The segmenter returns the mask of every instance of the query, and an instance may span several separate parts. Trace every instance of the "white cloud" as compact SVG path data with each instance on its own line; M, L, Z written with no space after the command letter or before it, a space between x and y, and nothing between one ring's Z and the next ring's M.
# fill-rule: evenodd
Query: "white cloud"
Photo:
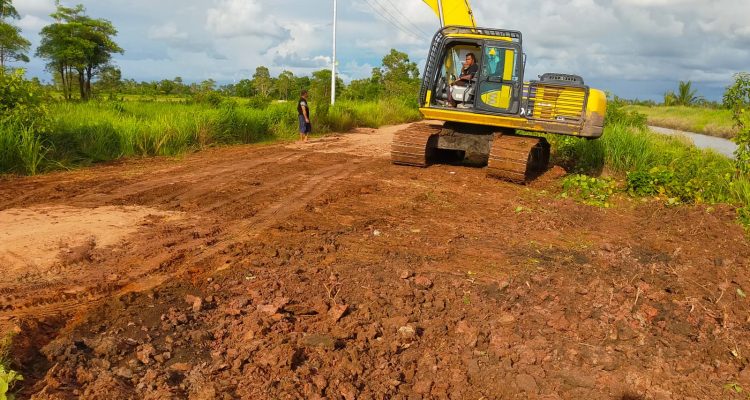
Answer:
M22 30L27 32L32 31L38 31L42 29L46 25L50 22L34 15L25 14L20 20L17 24Z
M207 9L207 14L206 26L209 31L221 37L231 37L251 35L254 36L267 36L282 37L284 33L280 26L275 23L275 16L269 14L269 11L264 9L258 0L217 0L215 7Z
M46 16L54 12L56 8L54 0L16 0L12 2L14 6L21 15L31 14L36 15L42 15Z
M175 39L186 39L188 36L187 32L180 31L177 26L174 22L170 22L163 25L156 26L152 26L149 32L148 36L150 39L154 39L158 40L162 39L166 40Z

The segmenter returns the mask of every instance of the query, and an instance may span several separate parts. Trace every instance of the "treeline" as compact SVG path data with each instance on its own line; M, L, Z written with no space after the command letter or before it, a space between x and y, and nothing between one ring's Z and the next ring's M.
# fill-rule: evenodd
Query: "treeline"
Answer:
M214 92L219 95L247 98L251 98L260 103L276 100L291 100L297 98L301 89L309 89L315 100L326 101L331 97L331 71L327 69L316 71L309 76L297 76L287 69L274 77L266 66L258 66L252 76L232 84L219 85L215 80L209 79L194 83L186 83L182 77L148 82L144 81L138 82L132 79L122 79L122 71L112 66L102 71L100 78L94 85L96 92L110 96L123 95L164 96L199 96ZM341 79L337 79L337 98L348 100L373 100L385 97L396 97L416 99L420 84L418 66L404 53L393 49L382 60L382 66L373 69L370 77L353 81L347 85Z
M652 107L657 106L676 106L697 107L717 109L722 108L729 108L725 101L711 101L700 95L693 85L692 81L680 81L676 90L667 90L663 95L661 101L634 99L625 99L617 96L613 96L614 100L620 103L630 105L636 105Z

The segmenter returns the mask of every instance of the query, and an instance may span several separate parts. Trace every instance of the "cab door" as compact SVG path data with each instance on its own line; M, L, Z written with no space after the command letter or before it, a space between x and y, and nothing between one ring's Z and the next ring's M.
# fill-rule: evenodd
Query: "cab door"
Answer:
M520 47L511 43L495 42L488 42L483 46L482 62L479 79L476 107L485 111L509 114L518 114L520 109L520 101L522 89L523 73L522 53Z

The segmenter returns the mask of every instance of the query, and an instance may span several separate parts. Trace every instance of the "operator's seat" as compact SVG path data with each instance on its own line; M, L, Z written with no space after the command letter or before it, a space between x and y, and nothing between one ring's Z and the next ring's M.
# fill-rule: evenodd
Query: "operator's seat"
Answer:
M477 79L475 78L467 82L466 86L452 85L449 87L452 92L452 97L455 102L458 103L458 107L465 108L471 108L472 106L476 90L476 85Z

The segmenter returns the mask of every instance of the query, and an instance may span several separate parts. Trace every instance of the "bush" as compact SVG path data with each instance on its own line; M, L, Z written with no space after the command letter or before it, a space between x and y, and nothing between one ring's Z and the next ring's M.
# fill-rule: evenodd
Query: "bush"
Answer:
M199 104L207 104L216 107L220 105L225 99L219 92L213 91L203 91L196 93L193 97L193 102Z
M8 73L0 71L0 123L20 126L43 131L46 127L48 112L45 102L47 100L45 92L39 84L25 79L22 69L11 73Z
M249 98L248 101L248 107L260 110L264 110L268 108L271 103L271 99L264 96L257 95Z
M734 84L727 88L723 98L725 107L729 108L733 114L733 118L738 129L738 133L734 139L738 146L735 154L737 168L741 173L746 174L750 173L750 73L740 73L735 76L735 80Z
M0 173L7 172L24 172L31 175L36 174L47 150L45 146L45 133L49 128L49 112L45 102L47 98L45 92L38 83L24 79L23 71L17 71L10 73L0 71Z

